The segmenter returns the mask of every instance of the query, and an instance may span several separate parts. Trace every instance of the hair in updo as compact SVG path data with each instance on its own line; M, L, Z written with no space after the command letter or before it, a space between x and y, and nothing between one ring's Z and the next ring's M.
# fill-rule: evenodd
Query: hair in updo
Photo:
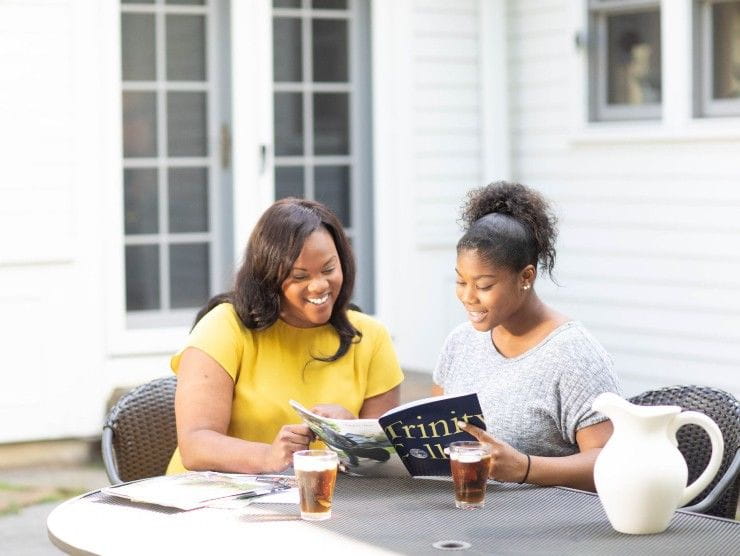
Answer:
M474 249L486 262L518 272L528 265L538 266L552 277L556 254L557 220L548 203L539 193L521 184L499 181L469 192L461 213L461 220L466 234L457 242L457 252Z

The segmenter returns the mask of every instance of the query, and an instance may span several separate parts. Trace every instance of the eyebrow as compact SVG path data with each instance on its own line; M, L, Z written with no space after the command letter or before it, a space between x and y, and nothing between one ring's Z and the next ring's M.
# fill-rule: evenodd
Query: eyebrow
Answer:
M337 259L337 256L333 255L321 266L324 267L333 262L335 262L335 259ZM307 271L307 269L302 267L294 266L293 266L292 270L294 271L296 270Z
M498 276L494 274L481 274L483 275L473 276L473 280L477 280L483 278L490 278L494 279ZM460 276L461 276L457 268L455 268L455 272Z

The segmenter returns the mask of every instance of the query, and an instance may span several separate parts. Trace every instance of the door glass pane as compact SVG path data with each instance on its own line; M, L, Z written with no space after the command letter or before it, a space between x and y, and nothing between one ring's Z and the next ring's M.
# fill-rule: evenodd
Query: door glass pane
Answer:
M273 0L273 6L277 8L301 8L301 0Z
M304 198L304 168L301 166L293 166L289 167L275 167L275 196L276 200L281 198L292 197Z
M180 308L199 307L208 299L210 290L209 277L209 245L205 243L195 244L171 244L169 249L171 308Z
M274 122L275 144L275 154L279 156L290 155L302 155L304 150L303 133L303 110L301 93L274 93Z
M348 78L348 21L339 19L313 19L313 63L314 81L321 82L346 82Z
M174 81L202 81L206 79L205 17L201 16L181 15L167 15L166 20L166 41L167 79Z
M607 18L608 62L608 104L642 105L659 103L661 99L661 61L660 38L660 16L658 10L633 14L612 15Z
M300 82L302 78L302 29L301 20L297 18L274 17L273 22L273 60L274 82Z
M121 49L122 77L123 81L140 80L154 80L156 75L155 62L155 23L153 14L145 14L123 13L121 17Z
M316 93L313 98L314 118L314 150L317 155L349 154L349 106L347 93Z
M347 4L346 0L312 0L312 7L315 9L347 9Z
M740 3L720 3L712 6L713 35L712 40L713 74L713 99L740 98Z
M160 308L159 281L159 245L130 245L125 247L126 289L126 307L128 311L147 310L155 310Z
M173 156L204 156L208 155L207 141L206 94L201 92L168 92L167 97L167 115L168 155Z
M159 229L158 214L158 199L157 170L153 168L124 169L124 195L125 217L125 234L138 234L157 233Z
M315 199L331 208L337 215L344 226L349 227L352 225L350 217L351 212L350 205L350 198L349 167L345 166L317 166L314 171L315 183L314 182L315 194Z
M174 233L199 232L208 231L208 181L206 168L171 168L168 173L168 192L169 232Z
M123 125L123 147L124 157L157 157L157 126L156 95L152 92L123 92L122 97Z

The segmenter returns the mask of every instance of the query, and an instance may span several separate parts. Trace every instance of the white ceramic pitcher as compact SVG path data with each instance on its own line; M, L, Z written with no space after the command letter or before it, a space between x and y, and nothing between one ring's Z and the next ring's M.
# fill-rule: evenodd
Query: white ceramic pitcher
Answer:
M658 533L666 529L675 510L689 502L709 484L719 469L724 449L722 435L717 425L706 415L693 411L682 412L679 406L637 406L612 393L603 393L595 398L592 407L610 418L614 427L613 434L597 458L594 469L594 477L596 489L611 524L618 531L630 534ZM711 441L712 453L707 467L691 485L686 486L688 475L687 465L677 446L676 431L685 424L696 424L705 429Z

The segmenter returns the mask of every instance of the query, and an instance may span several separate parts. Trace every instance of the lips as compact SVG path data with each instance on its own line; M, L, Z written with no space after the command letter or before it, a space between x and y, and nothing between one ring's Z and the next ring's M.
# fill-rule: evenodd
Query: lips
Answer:
M487 311L467 311L469 320L473 323L478 323L483 321L487 315Z
M329 297L329 293L327 293L323 295L318 297L311 297L307 298L307 301L313 305L320 306L324 304L328 301Z

